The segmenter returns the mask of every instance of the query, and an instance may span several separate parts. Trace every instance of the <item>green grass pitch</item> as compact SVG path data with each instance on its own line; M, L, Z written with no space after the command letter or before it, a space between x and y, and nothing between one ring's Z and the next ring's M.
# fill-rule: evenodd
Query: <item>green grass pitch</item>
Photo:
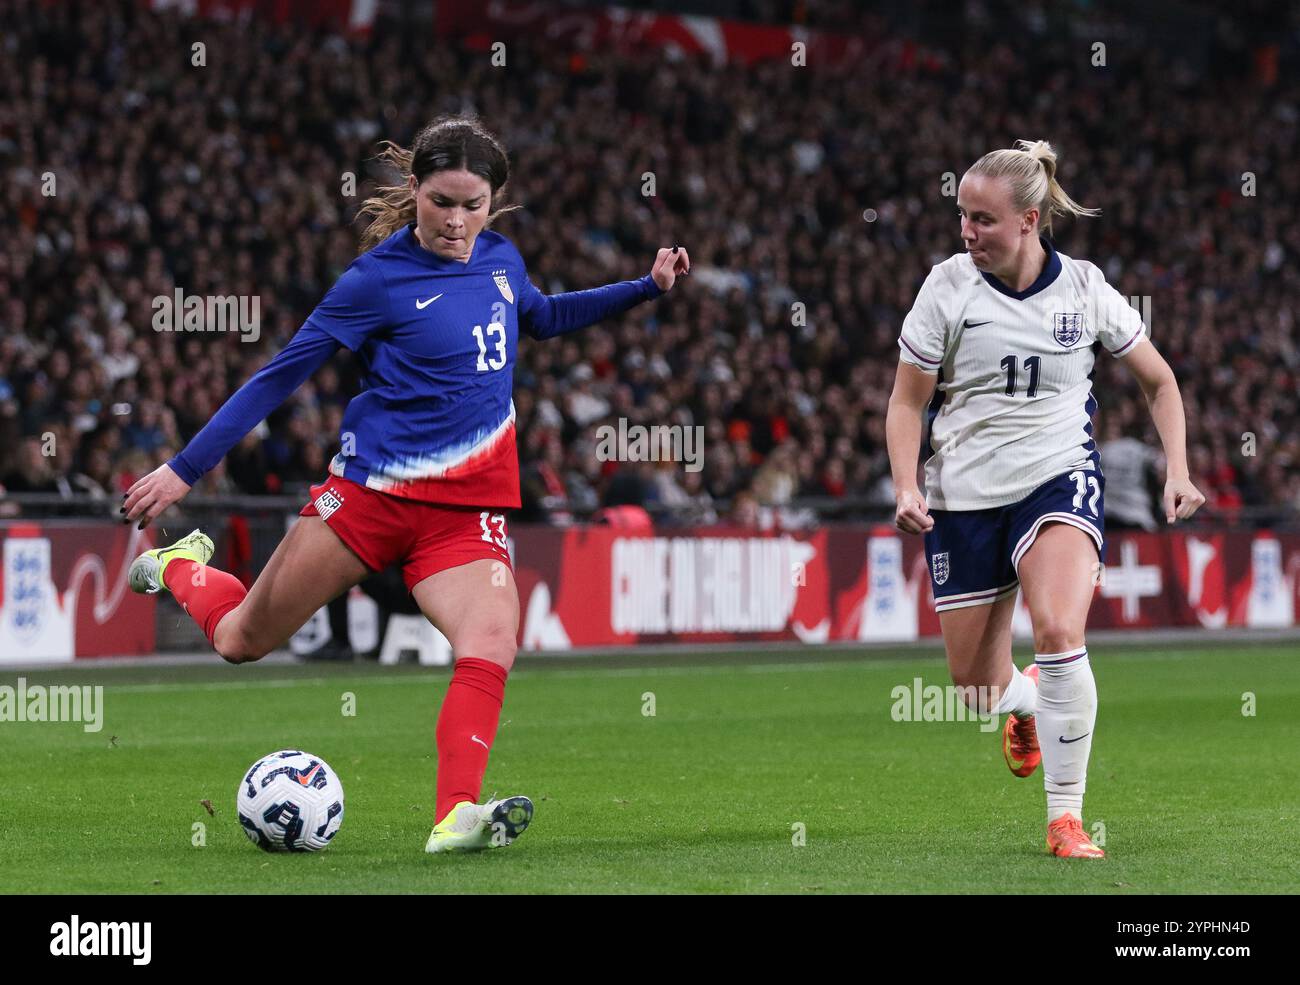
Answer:
M643 655L550 667L524 661L512 677L483 794L529 794L538 805L532 828L512 847L471 856L427 856L421 851L433 820L434 720L449 675L415 668L226 665L26 672L27 683L104 683L104 731L88 734L76 723L0 723L0 842L9 861L0 870L0 890L10 893L475 893L510 892L1295 893L1294 832L1300 810L1300 659L1293 644L1093 649L1100 707L1084 823L1104 822L1108 860L1067 862L1046 855L1041 771L1025 781L1012 777L1001 759L1000 732L981 732L978 723L894 722L890 689L913 681L948 684L942 660L934 651L849 653L804 649L772 654L695 654L691 663ZM234 792L245 769L260 755L285 747L305 748L331 763L345 784L346 812L341 832L326 852L308 855L265 855L247 840L234 814ZM355 716L343 715L344 692L355 694ZM1243 715L1244 692L1255 695L1255 715ZM204 846L193 845L195 823L206 825Z

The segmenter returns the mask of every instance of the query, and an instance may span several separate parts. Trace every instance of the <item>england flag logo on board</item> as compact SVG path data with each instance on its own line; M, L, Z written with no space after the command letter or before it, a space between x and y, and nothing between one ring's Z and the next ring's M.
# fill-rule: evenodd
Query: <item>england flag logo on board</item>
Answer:
M949 576L949 556L947 552L943 552L934 554L932 562L932 573L936 585L941 585L945 584Z
M1071 348L1077 344L1083 334L1084 316L1082 312L1061 313L1057 311L1054 315L1054 338L1064 347Z
M493 272L493 278L495 283L503 297L511 304L515 304L515 299L504 268Z

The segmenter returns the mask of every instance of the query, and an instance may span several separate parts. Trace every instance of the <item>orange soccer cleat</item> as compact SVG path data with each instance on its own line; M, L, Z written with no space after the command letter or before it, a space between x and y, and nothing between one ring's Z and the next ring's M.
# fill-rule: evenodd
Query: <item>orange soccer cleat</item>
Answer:
M1084 831L1080 819L1072 814L1066 814L1048 826L1046 843L1049 851L1058 857L1069 858L1104 859L1106 854L1093 843Z
M1018 777L1028 777L1037 769L1041 761L1041 753L1037 736L1035 719L1031 717L1023 720L1009 714L1003 730L1003 747L1004 757L1012 773ZM1035 663L1023 673L1038 686L1039 667Z

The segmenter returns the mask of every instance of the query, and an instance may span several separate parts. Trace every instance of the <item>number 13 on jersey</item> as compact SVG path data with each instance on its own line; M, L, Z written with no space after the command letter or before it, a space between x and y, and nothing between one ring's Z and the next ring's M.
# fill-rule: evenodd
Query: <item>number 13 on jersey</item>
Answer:
M487 327L487 340L485 340L484 327L476 324L472 330L479 349L476 369L480 372L500 370L506 365L506 334L504 324L490 323ZM488 340L492 340L495 353L492 357L488 358Z

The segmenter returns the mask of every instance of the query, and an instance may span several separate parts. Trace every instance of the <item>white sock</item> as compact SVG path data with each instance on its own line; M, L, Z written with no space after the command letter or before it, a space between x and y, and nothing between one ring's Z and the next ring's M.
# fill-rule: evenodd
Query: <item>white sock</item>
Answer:
M993 714L1011 713L1019 719L1034 717L1036 709L1038 690L1033 681L1013 665L1011 681L1000 693L999 697L992 710Z
M1073 650L1051 654L1036 654L1035 661L1039 667L1037 713L1037 731L1042 757L1049 824L1069 812L1081 819L1087 767L1097 712L1096 687L1086 645Z

